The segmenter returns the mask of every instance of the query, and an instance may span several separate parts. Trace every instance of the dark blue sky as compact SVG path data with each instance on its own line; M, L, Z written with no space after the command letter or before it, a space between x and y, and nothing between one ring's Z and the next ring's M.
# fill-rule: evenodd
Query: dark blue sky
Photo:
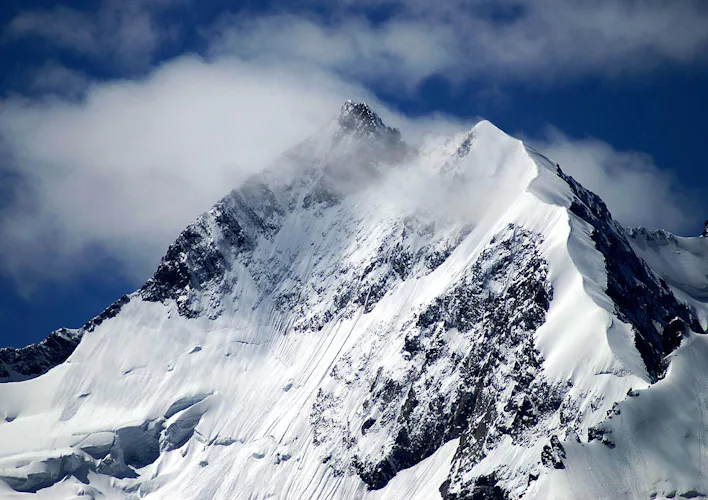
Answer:
M708 70L704 61L697 57L667 56L666 61L659 59L627 74L614 70L609 76L592 61L580 70L565 63L552 78L541 78L534 74L504 73L491 63L489 79L478 68L452 75L443 71L423 75L415 89L402 92L370 75L361 84L392 109L412 117L438 112L469 119L484 116L509 133L541 138L550 124L572 139L595 138L618 150L638 151L650 156L659 168L676 176L679 186L697 194L708 189L708 170L703 146L708 132ZM383 25L402 12L406 20L416 19L416 10L392 3L360 9L357 13L304 3L271 5L267 10L261 2L239 3L222 1L191 3L184 1L178 7L150 12L152 22L160 29L178 26L167 41L158 44L143 63L133 64L115 56L89 55L54 42L49 35L8 35L8 26L22 14L63 5L92 16L99 10L96 2L17 1L0 3L0 27L5 33L0 39L0 95L6 99L19 94L33 98L42 92L31 85L33 71L50 61L74 70L92 82L143 78L159 65L184 53L208 53L204 29L218 23L227 10L253 20L276 11L304 16L335 27L349 16L363 16ZM135 290L148 275L130 275L114 272L116 256L108 254L90 271L59 279L40 280L27 291L18 286L18 278L0 267L0 345L20 346L37 341L59 327L79 327L123 294ZM0 208L14 203L14 182L8 177L0 177ZM707 212L698 209L682 232L698 234ZM56 98L81 101L82 94L66 94ZM706 49L703 38L686 51ZM617 65L637 63L630 53L627 62L613 62ZM0 173L12 170L8 162L2 162ZM52 252L50 240L46 242L48 252Z

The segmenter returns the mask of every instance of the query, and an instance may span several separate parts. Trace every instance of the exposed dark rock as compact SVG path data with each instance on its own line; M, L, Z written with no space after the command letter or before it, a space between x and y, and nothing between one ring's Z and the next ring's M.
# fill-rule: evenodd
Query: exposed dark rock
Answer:
M363 435L364 434L369 430L368 429L372 427L375 424L376 420L372 418L368 418L362 425L361 431Z
M413 239L427 235L429 228L408 221L404 226L402 236L388 239L380 246L374 259L361 269L357 270L354 278L342 284L333 299L329 318L346 311L350 305L363 307L365 313L371 312L380 300L399 283L412 277L426 274L444 262L471 229L467 227L460 228L455 234L455 238L445 244L444 254L431 244L415 250L407 239L408 235ZM430 263L434 258L435 264Z
M565 467L563 461L566 457L565 449L560 442L557 436L553 435L550 440L550 443L545 445L542 451L541 460L542 464L547 467L557 469L564 469Z
M316 205L326 208L336 205L341 199L342 195L334 185L335 183L329 178L325 177L318 180L308 194L303 199L302 208L308 209Z
M456 151L456 157L463 158L468 155L473 143L475 139L475 134L471 131L465 138Z
M450 484L450 479L448 478L440 485L439 490L440 493L442 498L447 498L447 496Z
M621 414L621 411L618 403L614 403L612 408L609 410L607 410L607 417L610 418Z
M316 168L306 167L279 191L283 203L270 188L265 175L253 177L240 188L227 196L183 231L168 249L155 273L138 292L144 300L156 302L175 300L180 315L191 318L202 314L202 306L198 302L197 292L225 285L225 276L237 259L247 266L256 240L260 237L271 238L280 228L284 214L297 205L293 195L296 186L305 191L299 204L305 209L330 207L336 204L350 191L374 181L380 175L379 165L383 163L395 163L408 153L408 148L401 140L399 131L385 126L379 117L366 105L347 101L339 116L339 128L334 137L335 143L349 137L356 138L355 144L338 153L335 144L333 156ZM357 295L359 303L371 308L385 293L385 283L372 283L370 289ZM404 260L398 264L396 272L405 273L406 266ZM302 163L308 163L317 159L297 158ZM268 293L270 284L264 283L264 293ZM293 306L289 300L283 307Z
M52 333L45 339L38 343L21 348L0 348L0 383L25 380L37 377L45 373L51 369L67 360L79 344L85 332L91 332L97 327L109 319L115 317L130 300L129 295L124 295L98 315L89 321L80 329L72 329L62 328Z
M194 304L195 294L210 284L218 289L236 257L248 254L253 250L253 242L258 235L269 237L278 229L276 219L282 212L270 190L261 183L252 180L239 190L233 192L218 203L212 209L186 228L169 248L154 274L138 292L144 300L156 302L171 299L176 300L179 313L189 318L198 316L201 312L199 305Z
M124 295L112 304L96 317L86 323L83 327L84 332L90 332L105 321L114 317L122 310L123 306L127 304L130 300L129 295Z
M688 325L680 318L673 318L664 329L662 339L663 351L665 355L668 355L680 346L683 339L687 337L688 331Z
M393 143L397 143L401 141L400 131L394 128L390 128L386 126L378 115L365 103L356 103L350 100L345 103L342 108L338 120L338 124L343 131L360 135L373 135L386 136Z
M19 349L9 347L0 349L0 382L9 382L30 379L42 375L54 367L64 362L73 352L81 340L82 330L72 330L64 328L51 333L48 337L37 344L33 344Z
M588 442L591 442L595 440L599 441L609 448L614 448L615 446L614 442L612 442L609 436L611 431L607 429L600 424L600 425L595 426L588 429Z
M221 278L230 264L217 246L212 244L209 237L206 218L202 218L198 222L191 225L185 230L169 248L154 275L140 290L142 298L149 301L163 301L167 299L178 299L190 289L200 290L207 282ZM198 311L193 310L188 302L180 302L179 307L180 314L189 317L197 316ZM237 235L236 240L243 231L239 224L234 220L236 226L228 226L229 235Z
M498 481L494 474L484 476L480 476L475 480L474 484L470 485L467 490L457 493L448 493L442 497L446 500L508 500L509 496L507 492L498 485Z

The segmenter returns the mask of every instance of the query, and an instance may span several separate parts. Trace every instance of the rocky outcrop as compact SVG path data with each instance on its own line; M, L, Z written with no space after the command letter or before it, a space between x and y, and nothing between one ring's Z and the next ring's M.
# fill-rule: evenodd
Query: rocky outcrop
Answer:
M20 348L0 348L0 382L11 382L30 379L43 374L59 364L63 363L72 353L80 341L82 331L63 328L52 333L45 339L39 343Z
M345 134L349 133L361 136L383 136L393 143L397 143L401 142L401 135L399 129L387 127L379 116L365 103L359 103L349 100L343 105L338 118L338 122L340 129L340 134Z

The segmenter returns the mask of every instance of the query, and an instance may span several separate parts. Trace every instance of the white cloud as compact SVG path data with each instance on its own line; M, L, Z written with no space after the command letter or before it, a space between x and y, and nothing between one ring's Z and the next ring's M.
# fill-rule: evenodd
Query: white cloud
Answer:
M660 169L649 155L633 151L620 151L605 142L595 139L574 139L551 127L543 139L529 142L551 159L559 163L563 171L571 175L584 186L599 195L607 205L614 218L626 226L642 226L653 229L662 228L689 235L699 233L705 208L697 194L685 190L667 169Z
M160 0L103 0L92 12L61 6L48 9L32 10L21 12L5 27L4 36L6 41L17 42L30 37L45 39L50 45L75 52L105 65L109 62L123 70L128 69L145 69L151 61L154 54L162 44L170 40L172 31L157 25L157 16L165 10L188 1L167 2Z
M307 18L289 15L253 17L224 17L208 34L212 54L235 54L248 59L266 59L275 63L293 60L336 72L342 75L364 81L412 89L422 80L436 73L446 71L457 62L460 56L456 48L459 44L452 32L439 25L428 25L420 21L391 20L378 26L361 18L350 18L345 21L330 25Z
M409 81L414 84L434 74L442 74L454 82L467 79L485 80L518 80L553 84L584 76L613 77L644 74L663 66L703 63L708 62L708 5L697 0L662 1L656 0L537 0L530 2L515 0L454 0L446 2L432 2L424 0L371 0L362 2L327 2L327 9L335 9L334 21L325 22L316 18L276 15L232 19L226 30L231 47L244 53L254 50L261 54L303 58L356 76L385 81L393 76L397 83ZM389 19L373 23L356 16L369 7L382 7L393 13Z
M478 62L477 67L504 76L550 80L560 76L568 77L589 75L612 76L644 72L665 64L706 62L705 49L708 45L708 32L704 29L708 22L708 10L700 2L690 1L665 2L650 0L628 1L602 0L539 0L535 2L506 2L518 6L518 14L505 23L488 18L475 16L463 17L460 24L471 34L471 47Z
M145 79L92 83L82 99L65 99L55 96L29 98L13 97L0 103L0 146L23 182L14 184L14 202L0 209L0 269L27 288L49 279L65 279L75 273L92 272L108 257L119 264L113 271L123 273L139 283L149 275L168 245L183 227L244 179L330 120L347 97L370 101L387 123L400 127L408 142L416 142L424 133L452 134L470 125L441 114L411 119L391 111L374 99L360 86L348 84L336 73L297 60L287 64L221 55L209 61L196 57L183 57L163 65ZM644 154L618 151L598 140L573 140L557 131L550 131L544 140L533 143L578 180L604 198L616 218L625 224L685 230L697 211L672 180Z
M0 134L16 171L24 178L14 204L0 212L0 253L4 270L24 282L47 278L62 278L78 270L90 270L96 263L84 258L102 248L125 265L124 272L144 280L171 241L184 226L244 178L311 133L333 116L347 97L363 97L365 92L309 67L308 71L254 65L226 57L210 63L197 58L184 57L165 65L145 80L94 84L82 100L68 101L53 97L39 99L11 98L0 104Z

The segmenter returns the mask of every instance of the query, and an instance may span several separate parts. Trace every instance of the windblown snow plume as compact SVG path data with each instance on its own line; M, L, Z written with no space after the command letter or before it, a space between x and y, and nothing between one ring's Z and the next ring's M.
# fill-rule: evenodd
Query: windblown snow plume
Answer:
M151 280L77 331L59 330L38 346L0 350L0 494L5 498L250 499L505 499L692 498L708 496L707 404L708 340L706 336L707 240L625 229L613 220L604 203L544 156L485 121L450 138L436 138L415 149L366 105L347 102L333 122L224 198L185 229L167 251Z

